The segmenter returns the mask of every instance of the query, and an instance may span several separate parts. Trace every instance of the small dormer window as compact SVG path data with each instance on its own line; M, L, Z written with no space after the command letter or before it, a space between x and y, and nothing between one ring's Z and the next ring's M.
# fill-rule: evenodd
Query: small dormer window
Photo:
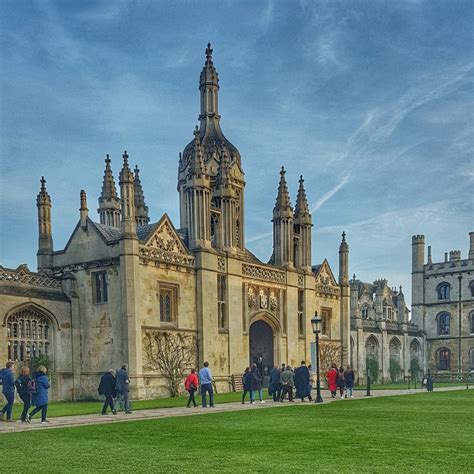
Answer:
M441 300L449 300L450 298L450 284L446 282L441 282L437 287L438 299Z

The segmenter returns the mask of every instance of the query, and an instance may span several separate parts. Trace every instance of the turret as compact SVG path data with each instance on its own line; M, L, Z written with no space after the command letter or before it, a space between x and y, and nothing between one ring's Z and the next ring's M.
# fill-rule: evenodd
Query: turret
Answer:
M195 139L195 143L193 160L190 164L185 187L186 219L188 231L189 244L190 248L205 247L210 247L211 240L211 223L210 204L211 200L210 187L210 179L205 167L203 157L203 152L200 140L199 130L197 125L194 132Z
M39 236L37 258L38 271L48 271L52 269L53 240L52 237L52 225L51 210L52 204L51 199L46 189L46 181L42 175L40 182L41 184L40 192L37 196L38 221Z
M81 190L80 195L80 224L82 228L86 228L87 226L88 211L87 204L87 198L85 190Z
M349 247L346 238L346 233L342 232L342 239L339 248L339 275L340 297L340 309L341 331L342 350L341 357L341 363L344 365L348 365L350 358L350 297L349 274Z
M412 319L415 324L424 329L424 318L423 314L424 294L424 286L423 282L424 278L424 253L425 239L424 235L414 235L412 238Z
M109 156L107 153L105 161L105 169L101 195L98 200L99 204L98 212L100 216L100 223L106 225L111 226L116 228L120 228L121 216L121 204L120 199L117 195L115 183L110 165L111 161Z
M401 287L400 285L399 290L397 297L397 305L398 321L401 323L408 323L408 315L406 311L405 312L406 306L403 292L402 291L402 285Z
M299 185L294 216L294 224L295 234L298 238L295 255L295 266L300 269L311 272L311 237L312 220L306 195L303 176L300 176Z
M339 249L339 286L348 286L349 279L348 274L349 276L349 247L346 241L346 235L344 231L342 234L342 240Z
M291 206L285 175L284 167L282 167L280 173L280 179L275 206L273 210L273 246L274 264L280 266L293 267L294 259L294 219L293 210Z
M468 257L470 260L474 260L474 232L469 232L470 242L469 252Z
M148 224L149 222L148 208L145 203L145 200L142 186L139 174L139 169L136 164L134 171L134 199L136 219L137 226L143 226Z
M120 182L119 180L121 199L121 228L124 238L136 238L136 222L134 196L134 177L133 173L129 167L128 160L129 156L125 150L123 154L123 166L120 172Z

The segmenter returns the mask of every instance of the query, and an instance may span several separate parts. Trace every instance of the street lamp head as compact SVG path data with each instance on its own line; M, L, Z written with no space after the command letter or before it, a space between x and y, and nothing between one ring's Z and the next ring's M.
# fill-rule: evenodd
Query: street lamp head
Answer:
M321 326L322 320L318 315L316 310L314 316L311 320L312 329L314 334L317 334L321 333Z

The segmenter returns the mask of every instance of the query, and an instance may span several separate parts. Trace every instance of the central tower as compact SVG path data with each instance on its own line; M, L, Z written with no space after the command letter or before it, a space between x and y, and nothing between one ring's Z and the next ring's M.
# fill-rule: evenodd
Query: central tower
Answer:
M180 197L180 227L187 229L189 245L192 249L210 247L235 253L245 251L244 228L244 173L241 166L241 158L238 150L224 135L221 129L218 109L219 77L212 60L212 49L209 43L206 50L206 60L200 76L199 88L200 92L200 105L199 124L194 133L194 138L185 148L180 156L178 174L178 189Z

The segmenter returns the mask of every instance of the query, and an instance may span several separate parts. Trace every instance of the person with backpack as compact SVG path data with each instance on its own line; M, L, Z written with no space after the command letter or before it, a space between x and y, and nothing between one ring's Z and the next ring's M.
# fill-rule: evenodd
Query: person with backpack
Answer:
M185 389L189 392L189 396L187 404L187 408L189 408L191 403L193 403L193 407L197 407L197 404L195 400L195 393L198 389L199 382L198 377L194 368L192 368L190 373L185 380Z
M4 416L6 412L6 422L13 422L12 417L12 412L14 400L15 386L14 375L12 367L14 362L8 361L5 368L0 372L0 376L2 387L2 392L7 401L6 405L1 409L0 421L4 421Z
M129 397L129 389L130 381L128 373L128 366L124 363L121 368L116 373L116 391L119 403L125 414L129 414L132 413L130 406Z
M35 414L41 411L41 423L49 423L46 417L47 416L48 402L48 391L50 387L49 381L47 375L47 368L43 366L39 366L33 375L33 379L29 381L28 387L32 396L31 403L35 407L27 416L26 421L29 423Z
M263 399L263 395L262 386L263 378L259 369L256 363L253 363L251 370L251 388L252 392L251 399L251 404L255 403L255 396L258 391L259 400L261 404L267 403Z
M114 399L116 396L116 388L115 369L111 369L101 377L100 383L98 389L99 395L104 395L105 399L104 404L102 410L102 415L106 415L109 405L113 415L116 415L117 413L114 406Z
M247 367L244 372L242 379L243 389L242 404L245 404L245 398L248 392L250 398L250 402L252 405L253 401L252 392L251 388L252 384L252 376L250 367Z
M23 366L19 376L15 382L17 392L23 403L23 410L20 418L22 422L26 422L27 418L28 411L31 405L31 395L28 388L30 383L31 379L29 375L29 366Z
M344 393L345 384L344 379L344 368L341 366L338 371L336 383L338 388L339 388L340 399L343 399Z

